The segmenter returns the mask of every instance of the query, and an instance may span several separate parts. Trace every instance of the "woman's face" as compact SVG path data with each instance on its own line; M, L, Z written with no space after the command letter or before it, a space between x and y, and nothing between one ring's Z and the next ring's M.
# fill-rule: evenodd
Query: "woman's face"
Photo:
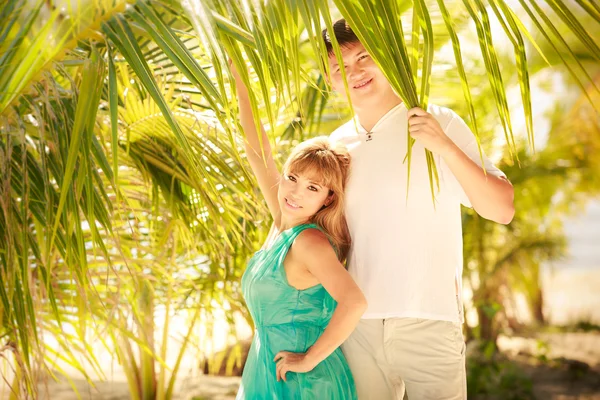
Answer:
M282 214L288 220L292 222L300 222L307 221L319 211L324 205L328 205L331 200L329 193L330 189L320 184L313 174L298 174L291 172L286 172L282 177L279 187L278 194L278 198Z

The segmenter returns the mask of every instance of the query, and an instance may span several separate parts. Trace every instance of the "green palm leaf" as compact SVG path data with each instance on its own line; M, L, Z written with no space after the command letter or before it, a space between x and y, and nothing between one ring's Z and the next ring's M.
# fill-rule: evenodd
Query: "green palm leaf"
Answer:
M265 121L280 163L289 147L308 136L328 133L348 111L325 91L326 55L320 32L323 26L332 30L332 14L327 0L276 0L268 2L191 1L184 7L176 1L83 0L63 9L44 1L6 0L0 7L0 226L0 338L12 344L20 376L30 392L36 391L32 378L39 366L37 352L58 357L86 374L77 356L83 353L97 371L101 369L86 342L91 317L109 324L134 392L144 383L146 396L156 386L167 398L172 392L180 359L168 378L163 361L165 348L134 334L132 329L153 330L151 325L137 324L135 329L124 323L127 311L143 319L167 301L202 309L199 319L209 315L214 302L229 303L232 310L244 310L238 284L246 260L266 234L270 220L240 150L244 140L235 134L239 129L226 60L230 56L251 90L253 113ZM503 0L426 1L400 2L393 0L334 0L407 106L428 106L433 58L442 46L452 45L456 68L452 78L461 83L462 106L480 145L483 120L494 117L478 103L480 76L472 76L471 63L464 62L459 39L470 20L475 21L489 87L488 96L497 111L511 152L524 163L526 154L515 146L504 86L510 76L500 66L496 33L492 42L489 18L497 18L512 45L529 141L534 146L529 80L532 69L528 45L540 50L513 7ZM578 51L582 48L589 60L598 60L600 52L592 34L600 21L600 5L589 0L539 2L520 0L526 15L567 68L590 103L600 93ZM152 282L153 291L144 308L121 300L121 291L133 290L135 282ZM56 335L59 349L47 348L39 338L41 330ZM194 278L176 281L178 263L195 271ZM431 191L437 186L433 158L428 154ZM158 359L161 370L155 375L148 365ZM63 333L66 326L75 328L75 334ZM412 26L404 25L411 9ZM573 146L578 157L587 150ZM334 53L340 59L340 48L334 42ZM511 259L525 263L526 257L516 256ZM142 366L134 360L145 353ZM182 254L194 254L194 261Z

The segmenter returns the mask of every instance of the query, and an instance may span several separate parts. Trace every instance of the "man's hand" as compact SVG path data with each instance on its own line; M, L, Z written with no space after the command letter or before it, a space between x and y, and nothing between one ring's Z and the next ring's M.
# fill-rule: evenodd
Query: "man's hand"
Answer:
M455 147L454 143L444 132L436 118L429 113L418 107L414 107L408 111L409 132L412 137L420 142L428 150L443 157Z
M504 178L485 173L480 165L472 159L448 137L434 117L420 108L416 107L408 111L409 134L417 140L427 149L441 156L448 167L463 189L474 209L483 217L499 223L506 224L510 223L515 213L514 204L514 190L509 181ZM468 129L465 125L464 129Z
M307 357L306 353L297 353L282 351L275 356L274 361L276 361L276 377L278 382L281 378L286 381L286 373L289 372L305 373L311 371L316 365Z

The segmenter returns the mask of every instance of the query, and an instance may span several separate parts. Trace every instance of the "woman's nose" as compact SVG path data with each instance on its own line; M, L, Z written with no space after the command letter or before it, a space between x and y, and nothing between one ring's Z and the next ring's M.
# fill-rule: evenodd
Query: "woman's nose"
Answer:
M301 189L300 185L296 184L298 185L294 185L290 193L294 199L299 199L300 196L301 198Z

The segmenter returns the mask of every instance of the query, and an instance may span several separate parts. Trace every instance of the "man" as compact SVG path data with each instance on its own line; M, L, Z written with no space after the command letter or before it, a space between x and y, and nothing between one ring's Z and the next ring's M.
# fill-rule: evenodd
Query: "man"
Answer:
M356 330L342 347L354 375L360 400L402 399L405 392L410 400L439 399L466 399L465 345L462 333L462 233L460 204L473 207L482 217L507 225L514 214L512 186L502 173L484 156L486 175L480 165L480 157L475 137L461 118L448 108L430 106L427 113L419 108L407 109L345 21L334 23L334 33L341 47L355 118L336 130L330 137L347 144L352 157L352 166L346 193L346 215L352 239L348 268L367 298L368 308ZM345 93L343 79L328 34L324 31L323 36L328 47L331 72L329 82L335 91ZM441 186L433 204L424 148L434 153ZM407 187L408 172L405 160L408 133L416 140L412 154L409 189Z

